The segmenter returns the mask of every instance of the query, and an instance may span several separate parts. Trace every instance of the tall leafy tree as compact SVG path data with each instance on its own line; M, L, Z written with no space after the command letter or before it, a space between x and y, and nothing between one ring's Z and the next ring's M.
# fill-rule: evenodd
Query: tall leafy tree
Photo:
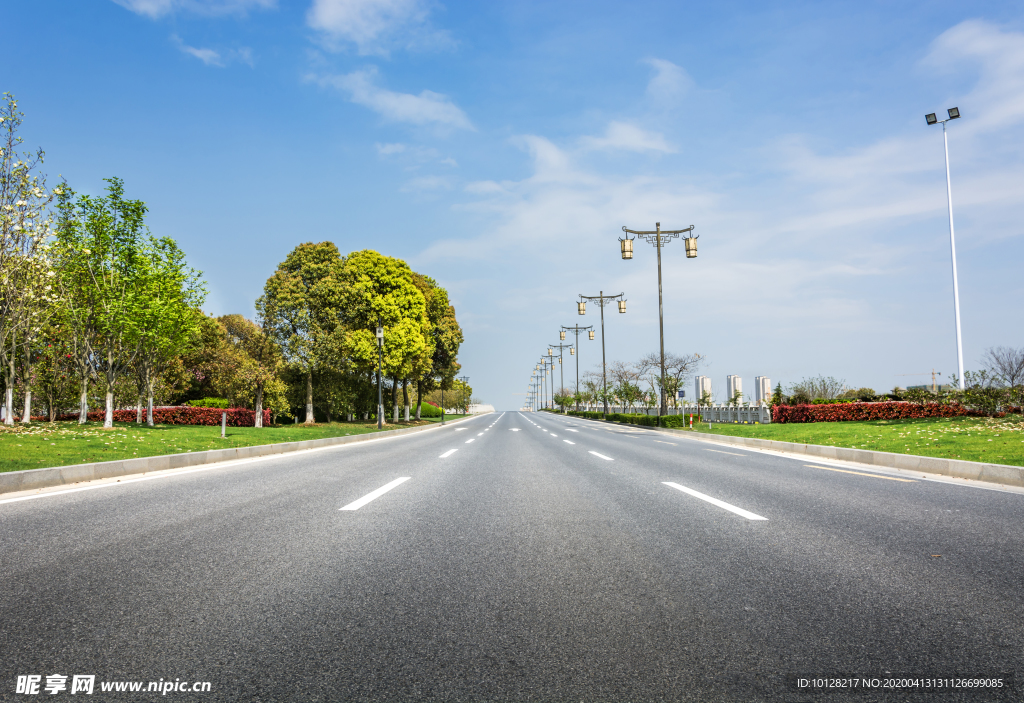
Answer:
M464 338L462 331L456 319L454 307L450 303L447 291L428 276L413 273L413 282L425 297L427 317L431 325L430 355L426 363L422 364L416 381L417 393L416 420L421 419L421 414L423 395L436 388L449 389L460 368L457 359L459 349Z
M426 300L413 281L413 273L405 262L370 250L362 250L351 254L346 258L340 274L341 292L340 316L343 323L345 355L357 369L373 374L378 364L378 352L375 331L379 319L384 329L382 374L396 380L411 377L416 369L431 352L431 327L426 312ZM393 398L397 389L394 384L392 390Z
M217 318L227 331L228 339L240 352L242 360L234 375L234 397L251 397L255 411L255 427L263 427L262 416L265 398L269 396L275 401L274 405L281 405L284 398L284 385L280 377L283 362L280 348L260 325L236 314Z
M68 307L73 310L76 324L82 332L83 354L92 368L104 376L106 396L104 427L113 427L114 385L131 368L137 354L136 337L139 314L146 304L142 289L145 267L143 251L144 219L147 209L142 201L125 199L123 181L117 177L106 179L108 185L106 197L80 196L75 204L65 201L57 231L57 245L69 298Z
M263 296L257 301L257 310L268 333L280 346L287 361L300 369L306 380L305 407L305 424L314 424L313 393L313 375L315 370L323 366L330 366L336 358L330 353L341 315L342 284L339 279L342 267L342 259L336 246L329 241L317 244L305 243L295 248L266 283Z
M205 298L206 292L198 272L188 267L183 253L171 238L151 238L143 247L137 264L135 294L138 302L131 314L132 333L135 343L135 368L137 372L140 396L146 399L146 423L153 427L154 385L157 377L175 357L182 353L197 335L202 315L199 309Z
M48 209L54 195L47 191L44 176L37 171L46 156L41 148L33 154L18 152L23 139L17 134L24 118L13 95L4 92L0 113L0 362L3 366L5 424L13 424L13 393L20 361L24 377L30 377L31 373L25 374L25 363L32 364L30 350L51 308L52 275L45 245L51 233ZM26 386L26 408L31 407L31 388ZM22 420L29 421L31 411L25 411Z

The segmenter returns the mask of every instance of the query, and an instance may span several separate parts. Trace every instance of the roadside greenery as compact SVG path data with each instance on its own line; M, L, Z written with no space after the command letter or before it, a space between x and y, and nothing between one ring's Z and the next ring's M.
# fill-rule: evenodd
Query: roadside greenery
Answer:
M147 204L130 196L122 179L108 178L103 196L78 195L66 181L49 190L40 169L45 153L19 154L22 116L13 97L5 93L0 110L0 368L4 423L9 428L73 414L83 426L103 407L103 424L110 431L132 411L137 424L157 425L169 406L246 409L232 418L251 417L255 427L301 419L307 426L341 419L376 420L378 385L382 386L390 423L410 419L410 384L417 394L416 418L434 414L420 405L432 392L444 390L448 408L468 408L473 389L457 379L462 334L446 290L430 277L413 271L404 261L367 249L343 255L331 241L296 245L265 284L252 320L237 314L214 317L202 313L207 287L173 239L152 234L146 224ZM383 327L383 344L379 354L375 329ZM383 379L375 377L379 359L383 367ZM203 413L176 413L179 420Z
M80 425L76 422L36 423L26 426L18 425L0 434L1 472L153 456L316 439L377 432L376 422L329 423L311 426L290 424L264 428L246 427L228 427L225 439L220 438L220 426L158 425L152 426L115 422L113 429L104 429L101 421ZM439 422L439 418L402 424L403 427ZM449 416L445 419L452 420L465 416Z

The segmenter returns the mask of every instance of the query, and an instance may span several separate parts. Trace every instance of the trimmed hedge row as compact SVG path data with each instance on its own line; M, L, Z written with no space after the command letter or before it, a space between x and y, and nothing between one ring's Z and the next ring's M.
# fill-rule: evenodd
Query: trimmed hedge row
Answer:
M659 416L640 414L610 413L606 414L598 412L582 411L569 411L568 415L590 419L599 420L603 419L621 423L655 427L659 426ZM687 415L669 415L661 418L660 427L679 428L688 426L689 419Z
M240 408L223 409L185 406L153 408L154 423L169 425L199 425L210 426L221 425L221 414L227 412L227 425L234 427L252 427L255 423L255 410ZM114 422L133 423L137 420L137 409L118 409L113 412ZM88 411L87 419L91 421L103 421L105 417L105 410ZM79 413L59 415L58 420L78 420ZM266 408L263 412L263 425L269 425L271 421L271 412ZM145 409L142 416L145 418Z
M862 402L826 405L799 405L795 406L777 405L772 408L772 423L800 423L908 419L935 417L982 416L983 414L958 404L949 404L927 403L921 404L896 401L866 403Z

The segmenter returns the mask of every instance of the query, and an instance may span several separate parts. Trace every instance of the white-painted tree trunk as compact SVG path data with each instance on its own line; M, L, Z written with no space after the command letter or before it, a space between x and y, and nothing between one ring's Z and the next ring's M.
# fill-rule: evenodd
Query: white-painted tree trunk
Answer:
M88 377L82 380L81 388L79 414L79 424L84 424L87 422L88 406Z
M4 405L5 411L4 424L8 426L13 426L14 422L13 417L13 388L9 385L6 390L5 395L5 401Z
M255 417L254 426L257 428L263 428L263 389L258 387L255 402Z
M113 391L108 389L106 393L105 413L104 422L104 428L111 428L113 425Z
M29 424L31 421L31 403L32 393L29 389L25 391L24 411L21 420L22 424Z
M314 424L315 422L313 406L313 400L312 377L311 370L307 375L307 388L305 424Z

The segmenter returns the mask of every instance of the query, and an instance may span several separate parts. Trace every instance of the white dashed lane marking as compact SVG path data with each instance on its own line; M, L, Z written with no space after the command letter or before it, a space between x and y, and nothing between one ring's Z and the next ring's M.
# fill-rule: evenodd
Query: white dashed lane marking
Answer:
M356 510L386 493L412 477L401 477L377 489L357 500L350 503L338 510L345 511L352 511Z
M767 518L748 511L694 490L673 482L663 482L663 484L677 489L692 496L739 515L749 520L767 520Z

